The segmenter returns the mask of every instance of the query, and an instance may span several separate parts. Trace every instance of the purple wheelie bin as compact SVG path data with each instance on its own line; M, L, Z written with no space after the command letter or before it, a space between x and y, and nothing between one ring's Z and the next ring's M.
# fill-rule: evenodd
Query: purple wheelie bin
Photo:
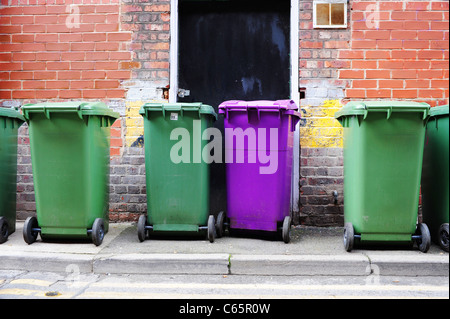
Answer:
M290 211L291 185L294 133L296 125L300 118L295 102L291 100L280 100L278 101L231 101L223 102L219 107L219 114L224 114L225 136L225 159L226 165L228 217L230 229L256 230L261 231L276 232L281 229L282 238L287 244L290 240L290 228L291 224Z

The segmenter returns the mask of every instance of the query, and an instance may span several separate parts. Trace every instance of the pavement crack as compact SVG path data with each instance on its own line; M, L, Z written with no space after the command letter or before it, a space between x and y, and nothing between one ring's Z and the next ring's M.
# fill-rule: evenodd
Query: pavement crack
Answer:
M368 273L367 275L369 276L373 274L374 274L374 270L372 266L372 261L370 257L370 256L363 252L362 255L367 258L368 261L368 265L366 269L366 273Z

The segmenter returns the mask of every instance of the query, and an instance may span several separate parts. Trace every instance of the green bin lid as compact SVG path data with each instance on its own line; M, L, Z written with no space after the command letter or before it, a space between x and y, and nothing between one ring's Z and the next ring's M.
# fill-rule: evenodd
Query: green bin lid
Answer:
M369 112L386 112L388 120L390 117L392 112L418 112L423 113L424 120L427 117L430 107L427 103L423 103L403 101L354 101L347 104L340 110L335 113L335 118L338 119L348 116L355 116L362 115L365 119Z
M13 108L8 108L0 107L0 117L4 117L13 118L20 120L20 121L25 122L25 121L24 117L20 114L20 112Z
M440 116L447 115L448 117L449 113L449 105L441 105L443 106L439 106L433 107L431 108L429 114L430 117Z
M80 118L83 118L83 116L107 116L116 119L120 117L119 113L115 112L107 107L104 103L100 102L86 102L77 101L73 102L52 102L32 104L25 104L22 108L23 113L26 120L30 119L29 113L44 113L50 119L50 113L77 113Z
M144 116L148 116L148 112L153 111L162 112L165 117L166 112L179 112L183 114L185 112L198 112L199 115L203 115L201 114L212 116L217 121L217 115L212 106L201 103L145 103L140 109L139 113Z

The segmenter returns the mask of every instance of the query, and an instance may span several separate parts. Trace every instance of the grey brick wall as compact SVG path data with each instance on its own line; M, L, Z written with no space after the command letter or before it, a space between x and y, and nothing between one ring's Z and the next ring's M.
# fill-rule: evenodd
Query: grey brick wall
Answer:
M17 179L18 183L17 188L17 219L22 220L35 213L36 209L34 190L33 179L29 141L27 124L25 122L19 130L18 145L18 175Z
M300 171L301 179L300 201L301 205L300 214L300 223L304 225L325 226L330 226L343 225L343 149L339 148L302 148L301 153L301 167ZM332 191L337 191L338 195L338 199L336 204Z
M110 174L110 221L137 221L140 214L147 212L147 204L146 185L144 148L138 147L130 147L124 149L122 157L113 157L111 161Z

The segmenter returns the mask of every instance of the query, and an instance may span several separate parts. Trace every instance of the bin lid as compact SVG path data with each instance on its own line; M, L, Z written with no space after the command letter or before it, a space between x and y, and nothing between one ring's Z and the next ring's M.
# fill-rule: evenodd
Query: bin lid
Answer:
M238 110L245 111L248 109L259 109L260 111L269 110L296 110L299 108L293 100L281 100L271 101L267 100L251 101L233 100L223 102L219 106L219 113L223 114L228 110Z
M423 103L404 101L354 101L348 103L340 110L335 113L335 118L338 119L348 116L355 116L360 115L364 116L364 120L366 118L369 112L387 112L387 119L389 119L392 112L418 112L423 113L424 120L427 117L430 107L427 103Z
M212 116L216 121L217 115L212 106L201 103L145 103L140 109L139 113L143 116L148 116L148 112L152 111L161 112L165 115L169 111L184 113L182 112L198 112L199 115L203 115Z
M23 116L21 115L19 111L14 108L8 108L0 107L0 117L4 117L13 118L17 119L23 122L25 122L25 120Z
M33 104L25 104L22 108L25 119L28 120L30 119L30 113L44 113L50 120L50 113L77 113L80 118L83 118L83 116L107 116L116 119L120 117L119 113L115 112L107 107L103 102L90 102L75 101L71 102L49 102Z
M440 116L447 115L448 117L449 113L449 105L441 105L443 106L439 106L433 107L431 108L429 114L430 117Z

